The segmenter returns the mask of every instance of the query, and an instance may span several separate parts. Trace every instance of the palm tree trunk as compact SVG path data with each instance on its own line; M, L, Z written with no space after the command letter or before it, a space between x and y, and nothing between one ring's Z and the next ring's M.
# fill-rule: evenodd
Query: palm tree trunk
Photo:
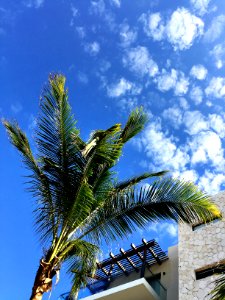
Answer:
M33 286L32 291L30 298L30 300L42 300L43 294L46 292L50 291L52 287L52 279L55 275L56 273L51 264L44 262L42 258L39 267L36 274Z

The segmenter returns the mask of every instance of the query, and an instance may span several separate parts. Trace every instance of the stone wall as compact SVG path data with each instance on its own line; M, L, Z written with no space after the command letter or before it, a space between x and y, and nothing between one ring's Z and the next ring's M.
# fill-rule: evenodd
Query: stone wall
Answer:
M214 286L214 282L217 277L217 275L210 276L196 281L195 270L200 269L225 259L225 220L218 220L205 225L200 226L193 231L191 226L185 224L179 225L179 300L197 300L210 299L209 293ZM223 192L213 197L213 199L221 209L224 216L225 214L225 192Z

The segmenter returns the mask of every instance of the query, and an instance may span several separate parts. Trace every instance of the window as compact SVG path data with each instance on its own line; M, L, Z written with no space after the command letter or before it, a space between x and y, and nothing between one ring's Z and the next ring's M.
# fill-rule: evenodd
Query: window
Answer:
M207 267L203 268L200 269L195 271L196 276L196 280L202 279L213 275L216 274L220 274L225 273L225 262L221 263L217 262L219 263L216 263Z
M203 227L208 224L215 223L221 220L221 218L216 218L210 221L207 221L203 223L200 223L192 225L192 230L194 231L199 229Z

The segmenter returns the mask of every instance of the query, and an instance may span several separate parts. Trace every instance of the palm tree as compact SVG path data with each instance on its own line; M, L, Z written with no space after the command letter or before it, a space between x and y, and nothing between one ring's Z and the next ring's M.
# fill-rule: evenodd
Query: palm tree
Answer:
M65 87L65 77L57 73L57 75L50 75L48 84L44 89L40 104L41 112L38 120L36 135L37 154L35 158L25 134L16 123L4 122L11 141L21 154L25 165L30 170L29 181L29 188L36 200L34 213L36 220L36 225L40 238L46 249L43 254L34 282L30 300L38 300L42 299L43 294L51 289L53 278L58 276L62 263L67 262L68 272L73 273L71 293L78 294L79 287L86 284L87 278L93 275L102 239L107 242L123 237L134 230L136 226L144 226L150 221L169 219L191 223L213 218L221 214L218 209L211 201L209 197L200 191L191 183L186 183L175 179L167 178L154 181L149 187L144 186L140 187L140 182L145 179L166 174L165 172L153 173L145 173L121 182L116 181L114 168L120 156L124 144L142 130L147 120L147 116L140 107L133 111L124 127L120 124L116 124L106 130L99 130L92 132L89 140L85 143L80 137L68 100L68 93Z
M220 271L219 273L218 271L218 275L222 273L224 275L220 275L218 279L215 282L215 287L211 292L211 300L225 300L225 264L224 264L219 267Z

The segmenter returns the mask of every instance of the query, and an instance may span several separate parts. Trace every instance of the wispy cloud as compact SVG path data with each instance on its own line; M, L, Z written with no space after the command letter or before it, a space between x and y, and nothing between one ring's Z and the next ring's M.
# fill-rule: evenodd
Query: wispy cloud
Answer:
M208 12L208 7L211 0L190 0L190 2L192 6L196 13L197 13L202 16L203 15Z
M35 8L37 9L43 6L45 1L46 0L27 0L23 2L26 7L29 8Z
M110 0L110 3L114 6L118 8L120 8L121 4L121 0Z
M205 41L210 43L213 42L220 37L225 27L225 15L218 15L220 16L216 16L212 21L211 24L205 33L204 38Z
M98 54L100 50L100 46L98 42L94 41L95 42L85 44L84 48L86 52L93 56L97 55Z
M193 86L190 92L190 97L193 101L195 104L196 105L200 105L198 104L202 103L203 99L203 93L202 89L198 86Z
M225 60L225 44L223 43L219 44L218 44L213 47L213 48L209 53L212 57L214 61L217 68L220 69L223 67Z
M84 27L80 26L76 26L75 29L79 37L82 39L86 36L86 32Z
M119 34L122 46L126 47L130 46L136 39L137 37L137 31L135 29L131 29L129 25L125 23L120 26L120 29Z
M105 4L104 0L97 0L95 1L91 1L90 12L90 13L95 14L103 15L105 11Z
M70 21L70 26L73 26L74 24L74 20L78 15L79 12L77 8L72 4L71 5L71 9L72 17Z

